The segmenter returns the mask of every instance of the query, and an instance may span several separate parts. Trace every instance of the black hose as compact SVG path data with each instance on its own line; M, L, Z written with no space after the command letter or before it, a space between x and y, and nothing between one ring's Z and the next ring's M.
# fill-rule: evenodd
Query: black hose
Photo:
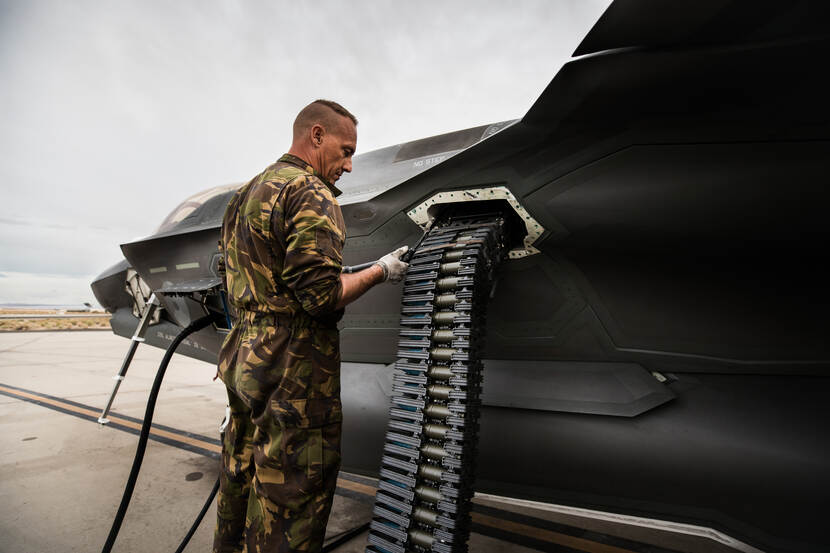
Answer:
M415 251L421 244L431 229L434 225L437 218L429 224L427 228L413 248L410 248L408 251L401 255L400 260L407 263L410 261L413 256ZM341 266L341 273L355 273L366 269L377 263L377 261L371 261L362 264L351 266Z
M210 494L202 509L195 520L190 529L177 549L175 553L182 553L192 537L195 533L208 510L212 504L220 486L220 481L218 477Z
M214 321L215 315L208 315L195 321L178 334L168 348L161 362L150 392L133 464L124 492L122 499L114 520L106 542L101 553L110 553L117 537L132 495L143 459L150 430L156 401L166 369L176 349L187 336L209 325Z
M376 263L376 261L369 262L353 266L341 266L341 273L353 273L361 271L366 269L370 267Z

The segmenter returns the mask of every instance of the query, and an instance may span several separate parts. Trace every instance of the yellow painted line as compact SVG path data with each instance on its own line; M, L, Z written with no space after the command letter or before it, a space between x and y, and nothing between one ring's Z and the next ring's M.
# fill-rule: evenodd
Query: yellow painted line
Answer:
M471 512L471 517L473 522L496 528L542 541L558 544L575 549L592 553L637 553L631 550L592 541L544 529L475 512Z
M9 388L0 384L0 391L16 396L31 399L43 403L55 406L67 410L97 418L101 412L62 402L57 400L26 392ZM150 433L157 436L209 450L217 453L221 452L221 446L213 443L203 441L192 437L184 436L171 432L153 427L151 427ZM111 422L116 422L121 425L140 431L142 426L141 423L128 420L111 414L107 416Z
M54 399L0 385L0 390L11 395L32 400L59 407L63 409L98 418L100 412L70 404ZM202 448L212 452L221 453L221 445L205 441L156 428L151 426L151 434L174 441ZM376 489L371 486L339 478L337 486L374 497ZM108 418L113 422L140 431L142 424L126 419L109 413Z
M375 487L348 480L342 478L338 478L337 486L370 496L374 498L376 491Z

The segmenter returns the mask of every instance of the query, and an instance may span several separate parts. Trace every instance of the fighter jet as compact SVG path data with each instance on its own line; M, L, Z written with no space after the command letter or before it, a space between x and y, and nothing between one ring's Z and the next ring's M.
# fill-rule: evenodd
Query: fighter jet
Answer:
M399 144L355 157L353 172L338 181L348 233L343 263L358 266L402 245L414 245L436 219L481 208L511 222L502 260L488 283L486 333L479 346L483 378L475 489L481 492L622 515L705 531L742 550L807 552L830 550L823 523L830 495L830 300L825 269L830 201L830 86L824 75L830 55L829 9L821 2L760 2L716 0L670 4L645 0L617 0L609 7L523 118ZM176 207L153 235L121 246L125 260L103 272L92 285L97 299L111 314L115 334L132 337L149 302L160 303L146 322L146 342L165 349L181 328L208 312L222 313L217 244L223 211L238 185L209 189ZM342 322L343 470L378 476L384 451L400 349L404 285L378 287L348 308ZM213 363L231 320L195 333L178 351Z

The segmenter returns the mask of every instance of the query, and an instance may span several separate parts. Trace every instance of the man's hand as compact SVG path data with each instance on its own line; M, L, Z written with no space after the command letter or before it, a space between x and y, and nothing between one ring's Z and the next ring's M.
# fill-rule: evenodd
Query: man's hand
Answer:
M400 260L401 256L409 250L408 246L403 246L379 259L367 268L354 273L342 273L340 277L342 286L339 300L336 306L337 310L343 308L360 297L373 286L381 282L388 281L395 283L402 281L409 264Z
M400 260L401 256L410 249L405 245L382 257L375 263L383 269L384 277L383 281L387 281L394 283L400 282L403 278L408 268L409 264Z

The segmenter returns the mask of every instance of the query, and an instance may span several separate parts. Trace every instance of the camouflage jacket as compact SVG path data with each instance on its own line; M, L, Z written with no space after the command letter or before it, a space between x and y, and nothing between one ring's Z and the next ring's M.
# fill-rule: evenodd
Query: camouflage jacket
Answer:
M316 426L340 420L339 385L339 336L336 325L343 312L335 309L341 292L340 274L345 233L343 217L335 197L340 191L323 181L303 160L287 154L239 190L228 205L223 221L222 231L229 301L240 314L222 347L219 357L219 374L223 381L257 414L267 409L285 422L298 426Z

